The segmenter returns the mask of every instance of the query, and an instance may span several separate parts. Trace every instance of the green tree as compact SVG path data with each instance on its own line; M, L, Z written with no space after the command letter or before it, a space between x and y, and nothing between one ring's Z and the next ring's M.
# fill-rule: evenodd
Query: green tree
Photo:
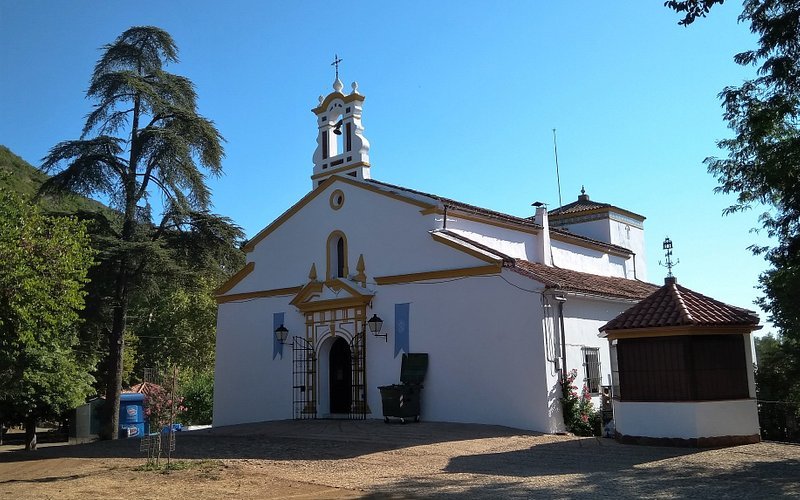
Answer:
M183 398L182 404L185 409L182 415L183 422L189 425L203 425L212 423L213 409L213 400L214 376L213 369L206 368L204 371L191 371L183 372L181 377L180 392Z
M177 48L169 33L155 27L132 27L120 35L115 42L104 47L104 52L94 70L86 96L98 102L87 118L80 140L63 141L53 147L43 161L42 169L57 173L42 186L42 193L71 191L88 196L102 194L107 195L122 217L121 227L117 232L110 223L108 229L113 238L107 242L102 261L111 268L113 283L110 299L111 325L108 331L108 362L105 375L107 403L102 436L116 439L118 432L119 397L123 376L124 336L136 287L146 284L148 273L183 275L186 271L172 257L179 252L204 256L230 254L230 239L241 238L241 230L224 218L209 213L210 192L205 183L206 174L217 176L222 173L223 139L212 122L197 113L195 89L189 79L164 71L167 64L177 62ZM161 213L154 218L149 200L156 193L165 201Z
M774 440L800 440L800 385L790 383L800 370L797 365L800 360L795 356L790 355L792 349L784 345L784 341L771 335L754 339L758 362L756 373L756 381L759 404L759 417L762 436L767 439Z
M758 278L764 295L758 301L779 331L780 346L793 358L795 370L786 382L800 387L800 305L800 179L800 0L745 0L739 20L750 24L750 30L759 37L758 48L735 55L734 59L738 64L758 67L758 76L739 85L725 88L720 95L723 104L724 118L733 132L733 137L719 141L718 146L727 152L727 158L707 158L706 162L709 172L717 177L719 184L715 191L738 196L735 202L725 213L737 212L759 206L768 208L759 218L764 229L777 243L772 246L751 246L754 253L763 255L771 267ZM675 9L673 3L697 5L701 0L666 3ZM704 1L706 7L722 2Z
M35 204L0 188L0 411L6 418L24 420L26 427L26 449L35 448L35 431L37 420L58 415L81 404L92 391L93 379L89 373L97 359L81 350L78 333L79 311L84 305L84 285L93 254L84 224L73 218L43 216Z
M667 0L664 5L680 13L685 13L684 18L678 24L687 26L700 17L705 17L714 5L724 3L724 0Z

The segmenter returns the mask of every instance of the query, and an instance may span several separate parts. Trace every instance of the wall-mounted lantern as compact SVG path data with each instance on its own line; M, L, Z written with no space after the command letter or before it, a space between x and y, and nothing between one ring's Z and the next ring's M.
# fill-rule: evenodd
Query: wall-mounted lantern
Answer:
M381 334L380 332L383 324L383 320L374 313L373 315L367 322L370 332L376 337L383 337L387 343L388 341L388 333Z
M287 328L282 324L274 330L275 337L280 344L285 344L289 332Z

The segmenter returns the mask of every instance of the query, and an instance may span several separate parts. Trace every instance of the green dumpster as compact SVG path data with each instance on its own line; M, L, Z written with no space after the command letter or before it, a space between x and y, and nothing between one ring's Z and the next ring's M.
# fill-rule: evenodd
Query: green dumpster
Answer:
M391 418L398 418L403 424L408 419L412 419L416 422L420 422L420 400L421 392L428 365L428 353L410 353L403 354L401 368L401 384L396 384L379 387L381 394L384 421L388 423Z

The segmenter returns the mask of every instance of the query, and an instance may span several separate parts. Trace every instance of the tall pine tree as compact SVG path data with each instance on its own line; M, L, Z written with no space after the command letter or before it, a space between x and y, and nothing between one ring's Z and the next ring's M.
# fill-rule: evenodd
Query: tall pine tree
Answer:
M166 71L164 66L178 61L178 50L171 36L161 28L131 27L105 48L95 67L86 96L96 102L94 109L88 116L80 139L61 142L52 148L43 161L42 169L56 174L42 186L42 192L71 191L89 196L99 194L107 196L122 216L121 228L115 231L103 259L114 275L106 389L107 402L102 437L114 439L118 434L119 397L122 383L124 340L129 310L137 283L147 269L159 268L161 272L181 274L180 265L174 259L176 234L185 236L178 239L186 252L196 252L200 255L217 255L230 249L230 242L241 237L241 231L227 219L210 213L210 192L205 182L207 174L218 176L222 173L223 139L212 122L198 114L194 86L189 79ZM156 193L165 201L162 212L154 216L149 200Z

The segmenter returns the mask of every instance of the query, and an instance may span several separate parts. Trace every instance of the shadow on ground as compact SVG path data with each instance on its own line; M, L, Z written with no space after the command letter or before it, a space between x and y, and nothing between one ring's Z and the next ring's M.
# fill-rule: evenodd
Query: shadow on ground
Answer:
M452 457L445 470L446 474L405 479L372 491L364 498L420 498L430 496L433 491L437 498L599 498L685 497L694 498L775 498L800 496L800 455L799 449L789 453L790 458L771 453L770 445L743 446L724 450L706 450L623 445L604 440L585 439L535 445L527 449L507 452ZM787 445L771 444L777 450L786 450ZM741 460L730 460L732 454L742 454Z
M499 426L428 422L408 424L385 424L379 420L356 421L338 420L307 420L247 424L188 432L176 432L176 449L172 456L177 459L253 459L276 460L324 460L352 458L377 452L450 441L521 435L535 436L540 434ZM0 462L8 462L55 458L140 458L145 455L139 451L140 439L132 439L43 448L33 452L16 452L0 453Z

